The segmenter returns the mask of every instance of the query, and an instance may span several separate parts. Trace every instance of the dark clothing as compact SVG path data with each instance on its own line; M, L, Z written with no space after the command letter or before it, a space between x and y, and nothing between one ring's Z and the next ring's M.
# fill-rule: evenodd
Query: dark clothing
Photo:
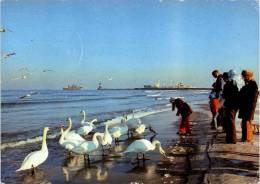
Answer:
M239 113L238 117L244 120L250 121L254 119L254 115L257 101L258 95L258 87L255 81L251 80L252 81L247 82L241 89L239 93Z
M228 108L232 109L233 110L237 110L238 108L238 93L239 93L237 85L235 81L233 80L229 81L228 80L224 86L222 97L225 99L224 104L225 107Z
M230 81L226 81L226 83L224 86L222 97L225 99L224 103L224 107L223 112L224 110L223 119L223 129L225 130L226 134L226 143L236 143L236 137L235 118L238 107L238 94L239 94L237 85L235 81L231 79Z
M224 111L224 115L223 119L224 123L224 129L226 133L226 143L236 143L236 133L235 122L236 110L228 108L225 108Z
M219 75L216 80L216 82L212 85L213 87L212 92L215 92L216 94L216 98L219 98L221 93L223 89L224 83L224 79L223 81L222 75Z
M184 118L188 116L192 113L192 109L190 107L187 103L184 102L180 104L176 104L177 110L178 108L177 115L182 114L180 115Z
M192 110L190 106L185 102L179 99L175 99L177 100L171 102L172 104L172 109L174 112L175 106L177 107L177 111L176 115L178 116L181 115L182 117L181 122L179 128L179 134L183 134L190 133L189 119L190 115L192 112Z

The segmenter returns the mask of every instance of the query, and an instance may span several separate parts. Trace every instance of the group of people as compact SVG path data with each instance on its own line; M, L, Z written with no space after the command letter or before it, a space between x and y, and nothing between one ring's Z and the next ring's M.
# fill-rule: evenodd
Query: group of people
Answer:
M245 83L243 87L239 90L237 83L234 78L234 72L231 70L222 74L218 70L214 70L212 73L213 77L217 79L212 86L212 90L209 96L210 100L210 107L212 114L211 128L215 129L219 126L223 126L223 131L226 132L226 143L231 143L235 144L237 140L236 135L235 118L238 111L238 118L242 119L241 127L242 129L242 141L244 142L252 140L253 136L252 120L254 119L254 115L257 102L258 94L258 87L256 83L253 78L253 72L249 70L243 70L241 75Z

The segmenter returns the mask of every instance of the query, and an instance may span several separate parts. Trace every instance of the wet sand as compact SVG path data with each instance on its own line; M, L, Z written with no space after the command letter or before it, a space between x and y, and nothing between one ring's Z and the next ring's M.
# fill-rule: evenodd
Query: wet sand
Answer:
M253 143L242 143L240 142L235 145L228 145L224 143L223 134L210 129L210 119L208 109L204 107L204 109L192 114L191 118L192 136L180 136L176 134L179 123L174 112L169 111L145 117L141 121L151 125L158 135L155 135L147 129L145 139L155 139L160 140L167 154L168 158L162 157L157 151L151 152L145 155L149 159L144 162L140 161L137 165L135 158L136 154L123 155L117 154L121 152L135 139L140 138L136 136L127 140L127 136L122 137L122 141L119 146L115 146L111 151L106 153L106 157L102 158L100 150L91 156L91 162L90 167L84 164L83 156L75 156L68 159L65 150L58 145L58 139L48 141L49 152L49 156L46 162L39 167L36 177L31 177L27 172L15 173L14 170L18 168L25 155L32 150L37 150L40 145L21 147L15 151L15 158L10 156L14 154L14 149L5 150L2 154L2 181L8 183L52 183L56 184L67 183L167 183L228 183L236 183L241 180L245 183L256 183L258 179L257 171L259 167L258 158L258 135L255 135ZM240 136L238 131L238 138Z

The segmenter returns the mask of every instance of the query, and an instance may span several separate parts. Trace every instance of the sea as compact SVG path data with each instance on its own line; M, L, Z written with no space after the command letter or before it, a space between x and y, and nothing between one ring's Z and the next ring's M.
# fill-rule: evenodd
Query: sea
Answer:
M60 124L66 125L66 118L71 117L73 124L73 129L79 128L81 119L80 112L83 109L87 114L86 119L91 120L97 117L98 121L95 125L100 129L104 127L104 123L120 118L124 114L130 116L134 113L135 117L142 118L148 116L155 115L159 113L172 110L169 101L170 97L181 97L192 107L194 111L203 111L200 107L201 104L208 104L209 90L118 90L30 90L1 90L1 97L1 176L3 182L12 183L18 183L20 175L13 177L15 171L21 163L21 154L25 155L33 149L39 149L39 144L42 138L42 131L44 127L49 127L51 131L48 134L48 140L57 140L60 134ZM31 96L20 98L27 94L31 94ZM56 143L52 149L57 149Z

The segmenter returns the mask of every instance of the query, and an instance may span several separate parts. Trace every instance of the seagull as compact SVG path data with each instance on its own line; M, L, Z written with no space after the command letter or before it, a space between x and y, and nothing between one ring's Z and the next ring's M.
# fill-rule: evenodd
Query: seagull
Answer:
M38 94L38 92L29 92L31 93L27 93L27 94L20 97L20 99L25 99L23 98L29 97L35 94Z
M44 69L43 72L49 72L54 71L49 69Z
M0 32L8 32L6 31L10 32L14 32L13 31L8 29L2 28L0 28Z
M21 77L19 77L11 79L12 80L16 80L23 79L21 80L27 79L27 76L25 75L21 75Z
M7 58L11 56L17 54L14 52L10 53L8 53L4 55L4 58Z

